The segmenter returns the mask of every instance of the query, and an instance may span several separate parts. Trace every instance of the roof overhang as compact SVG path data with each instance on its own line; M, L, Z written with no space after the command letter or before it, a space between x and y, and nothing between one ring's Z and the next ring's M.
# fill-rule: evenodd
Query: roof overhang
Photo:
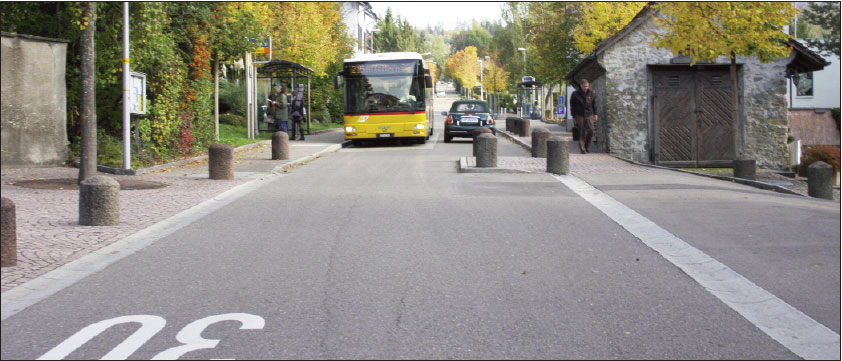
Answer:
M831 64L818 54L814 52L796 40L791 39L786 42L793 50L792 60L787 65L787 76L791 76L804 73L819 71Z

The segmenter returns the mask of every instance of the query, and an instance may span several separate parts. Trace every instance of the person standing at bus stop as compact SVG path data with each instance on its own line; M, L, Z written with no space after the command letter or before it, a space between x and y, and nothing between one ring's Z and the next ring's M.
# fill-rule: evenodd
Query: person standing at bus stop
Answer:
M286 86L283 84L275 88L279 90L274 98L270 97L274 105L274 109L273 116L275 120L276 127L279 131L288 132L289 110L289 103Z
M292 132L289 140L295 140L296 129L299 129L300 133L300 139L301 141L305 140L303 127L302 122L304 119L305 112L303 104L303 90L301 86L294 91L292 103L290 105L290 113L289 115L292 121Z
M576 126L579 130L579 147L581 154L589 153L588 147L595 132L594 122L598 119L597 109L595 103L595 93L590 90L589 81L585 79L580 81L581 87L572 94L571 99L571 112L574 118Z

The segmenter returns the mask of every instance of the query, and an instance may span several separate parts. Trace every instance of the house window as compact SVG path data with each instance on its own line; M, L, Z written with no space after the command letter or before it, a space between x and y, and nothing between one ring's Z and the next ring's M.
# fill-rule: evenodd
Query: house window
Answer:
M796 96L813 96L813 72L808 73L798 74L792 78L794 84L796 88Z

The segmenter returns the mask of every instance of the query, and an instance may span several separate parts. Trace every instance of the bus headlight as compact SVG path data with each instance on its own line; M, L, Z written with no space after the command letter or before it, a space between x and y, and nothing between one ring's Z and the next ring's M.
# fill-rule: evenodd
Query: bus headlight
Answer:
M348 133L352 133L356 131L356 128L352 126L349 126L345 128L345 132Z
M425 125L423 124L416 124L414 127L414 129L421 130L425 129Z

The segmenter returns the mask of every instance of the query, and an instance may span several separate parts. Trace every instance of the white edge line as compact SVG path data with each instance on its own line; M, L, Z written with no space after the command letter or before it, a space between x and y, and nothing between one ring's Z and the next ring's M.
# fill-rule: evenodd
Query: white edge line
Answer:
M214 197L100 249L66 264L3 293L0 297L2 304L0 308L0 320L4 320L34 304L132 254L183 228L242 197L269 182L278 179L270 175L252 180L228 190Z
M660 227L635 211L573 175L552 175L558 180L617 223L649 247L657 252L684 272L717 298L734 310L773 339L797 355L805 359L840 359L840 335L755 284L751 281Z

